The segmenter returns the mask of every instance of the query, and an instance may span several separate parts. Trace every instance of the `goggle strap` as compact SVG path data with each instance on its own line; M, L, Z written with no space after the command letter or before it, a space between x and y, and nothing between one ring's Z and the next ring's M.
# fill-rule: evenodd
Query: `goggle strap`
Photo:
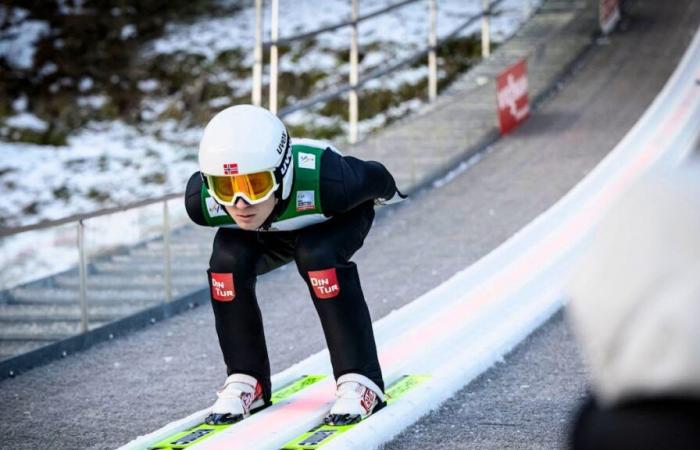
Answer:
M283 185L284 174L281 173L281 169L282 165L280 165L273 171L276 183L278 185L278 189ZM283 162L289 157L289 153L291 153L291 144L290 139L287 139L287 143L282 161ZM292 161L291 160L286 170L292 170ZM282 193L280 192L276 192L275 195L281 197Z

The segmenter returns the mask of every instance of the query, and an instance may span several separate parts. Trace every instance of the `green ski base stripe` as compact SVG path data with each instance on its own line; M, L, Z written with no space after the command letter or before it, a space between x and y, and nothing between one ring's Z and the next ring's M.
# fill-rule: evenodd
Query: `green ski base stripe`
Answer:
M283 446L281 450L311 450L316 449L329 442L338 436L353 428L356 424L340 426L333 426L322 424L319 425L304 433ZM387 404L390 405L401 398L408 392L417 386L430 378L430 375L405 375L390 385L386 390ZM380 409L376 414L382 414Z
M305 375L300 379L272 393L271 400L273 404L286 399L298 392L326 378L326 375Z
M167 438L155 445L147 448L150 450L182 450L199 443L208 438L236 424L216 425L210 425L202 423L183 431L178 432ZM326 378L326 375L305 375L272 393L271 400L273 404L277 403L290 397L296 393Z

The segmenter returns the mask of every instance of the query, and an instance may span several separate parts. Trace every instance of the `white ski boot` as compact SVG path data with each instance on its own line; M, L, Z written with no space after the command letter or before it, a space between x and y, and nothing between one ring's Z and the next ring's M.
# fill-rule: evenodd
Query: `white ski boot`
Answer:
M364 419L375 412L386 406L384 395L379 387L372 381L368 378L362 375L351 373L343 375L337 379L337 383L336 400L328 415L324 419L325 424L335 426L354 424Z
M254 377L243 374L232 374L226 380L223 387L217 391L218 398L212 407L209 416L205 419L205 423L212 425L231 424L239 421L247 417L251 414L267 406L264 401L263 396L262 387Z

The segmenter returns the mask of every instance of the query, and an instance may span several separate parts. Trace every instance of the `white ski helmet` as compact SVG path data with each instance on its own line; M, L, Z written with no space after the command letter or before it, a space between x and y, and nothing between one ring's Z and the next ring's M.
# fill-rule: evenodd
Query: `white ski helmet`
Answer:
M282 121L268 110L252 105L237 105L225 109L215 115L205 127L199 147L198 157L200 170L204 176L220 176L249 174L266 171L273 171L275 179L274 193L283 200L288 198L291 192L293 177L293 167L290 138Z

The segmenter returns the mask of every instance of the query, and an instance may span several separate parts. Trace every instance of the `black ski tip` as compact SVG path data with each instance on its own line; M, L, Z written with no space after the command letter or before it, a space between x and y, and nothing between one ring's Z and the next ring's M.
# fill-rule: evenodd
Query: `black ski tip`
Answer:
M330 414L324 418L324 424L331 426L341 426L354 424L360 422L361 418L360 414Z
M361 415L357 414L328 414L324 419L324 424L331 426L338 426L351 425L360 422L362 419ZM372 411L372 415L378 411L387 406L387 401L383 401L376 404Z
M229 413L212 413L208 416L207 416L204 422L209 425L217 425L232 424L237 422L243 419L243 415L237 414L233 415Z
M386 401L379 402L374 408L372 413L374 414L375 413L387 406L387 401L385 400Z

